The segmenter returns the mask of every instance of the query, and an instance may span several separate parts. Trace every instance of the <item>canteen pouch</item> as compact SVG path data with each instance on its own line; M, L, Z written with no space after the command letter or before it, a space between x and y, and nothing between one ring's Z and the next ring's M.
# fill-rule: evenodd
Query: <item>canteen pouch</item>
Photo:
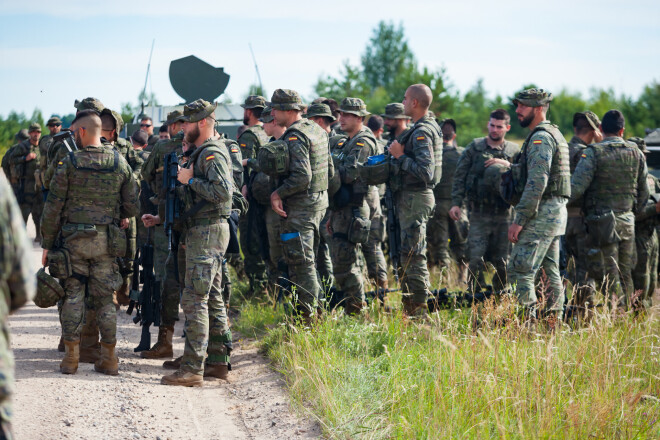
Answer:
M358 209L356 207L353 211L353 218L352 218L348 229L347 236L348 241L355 244L361 244L366 243L368 239L371 226L371 220L368 219L361 216Z
M619 242L620 238L616 231L616 217L612 211L609 211L603 214L595 214L587 215L585 219L587 224L587 230L592 242L598 246L603 246Z
M63 280L73 275L73 272L68 251L66 249L60 248L58 249L50 250L47 255L47 265L51 276Z
M108 255L116 257L123 257L126 255L127 245L127 241L125 231L116 225L112 223L108 225L108 232L107 236L108 242Z
M308 259L305 251L305 247L302 241L302 238L299 232L292 232L288 233L283 233L279 235L282 242L282 249L283 253L286 258L285 260L288 265L293 266L309 263L311 258Z

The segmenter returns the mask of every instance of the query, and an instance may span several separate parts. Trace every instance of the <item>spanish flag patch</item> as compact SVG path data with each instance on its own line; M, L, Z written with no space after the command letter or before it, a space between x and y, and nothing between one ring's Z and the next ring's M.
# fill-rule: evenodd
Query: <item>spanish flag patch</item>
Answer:
M586 154L582 154L581 156L582 158L586 158L587 157Z
M343 146L344 145L344 141L340 142L339 141L338 146Z
M292 136L287 139L290 141L296 141L299 139L295 136Z
M238 148L234 146L234 147L231 148L231 152L233 153L237 153L239 150Z
M208 156L207 156L205 160L207 161L212 160L216 157L214 155L210 155Z
M360 142L357 142L356 145L359 146L364 146L364 143Z
M240 146L244 148L246 147L246 144L245 143L241 143Z
M58 162L58 166L63 165L63 163L64 162L60 161Z
M533 144L541 144L542 142L542 140L535 140L534 139Z
M420 141L425 140L425 136L419 136L415 138L417 139L416 140Z

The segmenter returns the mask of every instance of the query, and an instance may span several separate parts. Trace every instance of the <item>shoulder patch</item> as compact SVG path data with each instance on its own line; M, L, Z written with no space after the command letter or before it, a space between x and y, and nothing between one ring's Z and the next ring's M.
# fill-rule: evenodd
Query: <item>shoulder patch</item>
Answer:
M420 141L425 140L425 136L418 136L417 135L416 140Z
M215 155L213 154L209 155L205 158L206 161L213 160L215 157Z
M230 151L233 153L237 153L239 150L236 146L232 146Z
M534 143L532 144L542 144L542 140L539 139L531 141Z
M291 136L287 139L290 141L297 141L298 139L298 137L296 136Z
M345 142L346 141L340 141L338 144L338 146L343 146Z
M582 159L583 158L586 158L587 157L586 154L582 153L584 154L581 154Z
M364 146L364 143L362 142L356 142L356 145L360 146Z
M58 166L60 166L64 164L62 163L64 162L60 161L58 162Z
M246 146L246 144L245 143L241 143L240 146L241 147L245 148Z

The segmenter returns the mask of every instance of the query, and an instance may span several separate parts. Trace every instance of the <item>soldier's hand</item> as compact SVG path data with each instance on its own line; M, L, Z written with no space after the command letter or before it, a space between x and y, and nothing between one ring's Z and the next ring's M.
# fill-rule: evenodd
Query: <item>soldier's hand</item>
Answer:
M598 143L602 142L603 138L603 136L602 132L598 129L596 129L594 133L594 137L593 141L594 143Z
M161 223L161 219L157 214L156 216L149 214L144 214L141 218L142 221L145 227L151 227Z
M183 184L187 185L189 181L193 176L193 169L191 168L183 168L179 167L177 178L178 181Z
M248 159L242 159L242 163L241 161L243 167L246 167L248 164Z
M28 161L34 160L36 158L36 154L35 152L31 152L26 156L25 160Z
M283 204L282 200L276 190L271 195L270 199L271 201L271 206L274 211L279 215L282 217L286 218L288 216L287 215L283 208Z
M42 256L42 266L44 266L44 268L47 264L47 259L48 251L47 249L43 249Z
M403 145L402 145L397 141L395 141L390 145L389 150L390 154L397 159L404 154L404 150Z
M129 220L128 218L124 218L120 220L120 225L119 223L120 229L127 229L129 226Z
M457 221L460 219L461 215L461 210L459 206L452 206L449 212L449 215L452 220Z
M484 164L486 168L494 164L498 164L503 165L508 167L510 166L510 162L504 159L496 158L490 158L492 159L488 159Z
M508 230L508 238L511 243L517 243L519 238L519 233L522 231L523 227L517 224L513 223L512 223Z
M245 185L243 185L241 189L241 194L242 192L243 197L247 199L247 186Z

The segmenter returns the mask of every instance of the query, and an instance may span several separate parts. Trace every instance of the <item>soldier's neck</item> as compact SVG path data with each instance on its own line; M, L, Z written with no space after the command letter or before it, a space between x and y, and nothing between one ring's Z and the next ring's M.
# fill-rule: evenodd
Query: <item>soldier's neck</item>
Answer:
M356 126L358 127L350 132L347 131L346 134L350 137L348 138L352 138L362 130L363 126L363 125Z
M487 145L493 148L499 149L499 148L504 144L505 140L503 136L499 141L496 141L492 139L488 136L487 138L486 136L486 141Z

